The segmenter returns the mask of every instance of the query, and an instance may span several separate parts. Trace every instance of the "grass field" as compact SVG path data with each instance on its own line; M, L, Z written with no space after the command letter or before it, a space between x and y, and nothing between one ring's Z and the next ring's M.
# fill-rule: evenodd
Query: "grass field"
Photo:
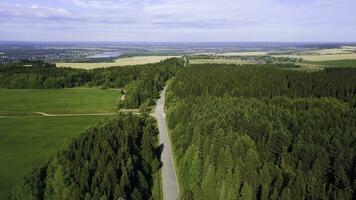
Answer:
M161 176L161 172L159 169L159 171L153 174L153 182L152 193L151 200L161 200L163 199L162 188Z
M4 89L0 89L0 196L8 194L13 184L34 167L38 166L47 160L49 156L54 155L65 142L77 136L81 133L88 127L113 116L78 116L50 117L34 116L33 112L43 112L53 114L91 114L98 113L115 112L116 102L121 97L119 90L105 90L85 88L77 88L75 89L51 89L47 90L25 89L14 90Z
M80 116L78 117L26 117L4 118L0 118L0 198L10 192L13 185L17 181L34 167L38 166L47 160L50 156L55 154L66 142L79 135L89 126L91 126L110 117L100 116Z
M331 67L356 67L356 59L352 59L348 60L339 60L323 61L316 61L310 63L320 65Z
M353 52L349 49L338 48L334 48L332 49L324 49L309 51L304 51L307 53L323 55L338 54L348 54Z
M274 57L286 57L297 58L301 58L307 61L323 61L340 60L345 60L356 59L356 53L351 53L349 54L339 54L321 55L284 55L274 55Z
M26 89L12 90L14 89L0 89L0 114L10 112L15 113L22 113L43 112L56 114L57 113L95 113L114 112L117 100L121 95L118 90L105 90L95 89L79 88L77 89L50 89L46 90Z
M219 54L216 55L223 56L262 56L267 55L267 52L257 51L253 52L230 52Z
M213 59L189 59L189 63L192 64L254 64L253 62L244 60L233 59L229 59L215 58L217 59L211 58Z
M102 68L116 66L120 66L139 65L152 63L156 63L164 60L170 58L175 57L177 56L136 56L134 57L124 58L120 58L111 63L56 63L57 67L66 67L82 69L87 69Z

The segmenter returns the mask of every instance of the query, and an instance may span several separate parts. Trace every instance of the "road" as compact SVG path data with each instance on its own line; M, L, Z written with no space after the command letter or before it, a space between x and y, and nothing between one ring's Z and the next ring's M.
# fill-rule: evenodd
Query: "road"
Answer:
M163 151L161 156L161 160L163 164L161 171L162 179L163 196L163 200L175 200L179 199L179 189L178 182L176 174L170 142L167 125L166 123L164 109L165 97L167 86L166 86L161 93L159 100L158 99L155 112L155 116L158 124L159 134L160 143L163 144Z

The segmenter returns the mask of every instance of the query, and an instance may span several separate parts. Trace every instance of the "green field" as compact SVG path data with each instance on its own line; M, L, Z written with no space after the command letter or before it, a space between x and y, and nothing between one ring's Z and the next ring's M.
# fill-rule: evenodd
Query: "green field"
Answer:
M339 60L323 61L317 61L311 62L309 63L320 65L331 67L356 67L356 59L352 59L348 60Z
M246 60L235 59L231 59L215 58L207 58L203 59L189 59L189 63L192 64L255 64L254 62Z
M9 193L13 184L34 167L38 166L47 160L50 156L55 154L67 141L79 135L88 127L96 124L110 117L100 116L79 116L75 117L16 117L0 118L0 197Z
M117 100L121 95L118 90L105 90L97 89L80 88L76 89L48 89L44 90L34 89L0 89L0 115L6 113L30 113L35 112L58 113L95 113L114 112L115 110Z
M107 113L114 112L118 98L121 96L119 90L106 90L83 88L78 88L74 89L50 89L46 90L28 89L0 89L0 196L8 194L14 183L33 168L40 165L57 152L66 142L82 133L88 127L113 116L81 116L49 117L35 116L32 112L43 112L53 114L84 114Z

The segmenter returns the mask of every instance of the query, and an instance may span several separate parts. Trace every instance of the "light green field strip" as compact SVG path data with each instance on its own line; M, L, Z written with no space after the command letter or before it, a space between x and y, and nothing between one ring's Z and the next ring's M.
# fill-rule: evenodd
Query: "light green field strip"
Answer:
M116 106L117 100L121 97L121 93L117 90L82 89L50 89L46 90L26 89L13 90L5 89L0 89L0 115L33 115L34 112L41 112L53 114L82 114L105 113L111 113L116 112Z
M262 56L267 55L267 52L259 51L252 51L248 52L230 52L218 54L215 55L222 56Z
M273 57L284 57L297 58L301 58L307 61L324 61L341 60L356 59L356 53L350 53L348 54L339 54L321 55L273 55Z
M56 63L57 67L66 67L82 69L86 69L103 68L115 66L121 66L140 65L153 63L157 63L161 61L165 60L169 58L178 57L176 56L134 56L136 57L124 58L120 58L110 63L60 63Z
M243 60L233 59L221 59L219 58L215 59L211 58L213 59L189 59L189 63L192 64L255 64L255 62Z
M333 67L356 67L356 59L349 59L347 60L340 60L324 61L319 61L309 62L312 64L320 65L324 66Z

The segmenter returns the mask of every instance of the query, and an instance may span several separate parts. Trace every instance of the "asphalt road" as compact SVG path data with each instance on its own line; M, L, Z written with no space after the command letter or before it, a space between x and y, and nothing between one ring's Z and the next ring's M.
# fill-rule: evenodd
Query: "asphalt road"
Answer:
M155 116L157 120L158 124L159 134L160 143L163 144L163 151L161 156L161 160L163 164L161 171L162 179L163 196L163 200L175 200L179 199L179 188L176 174L170 142L167 125L166 123L164 109L165 97L167 86L166 86L161 93L161 95L157 103L155 112Z

